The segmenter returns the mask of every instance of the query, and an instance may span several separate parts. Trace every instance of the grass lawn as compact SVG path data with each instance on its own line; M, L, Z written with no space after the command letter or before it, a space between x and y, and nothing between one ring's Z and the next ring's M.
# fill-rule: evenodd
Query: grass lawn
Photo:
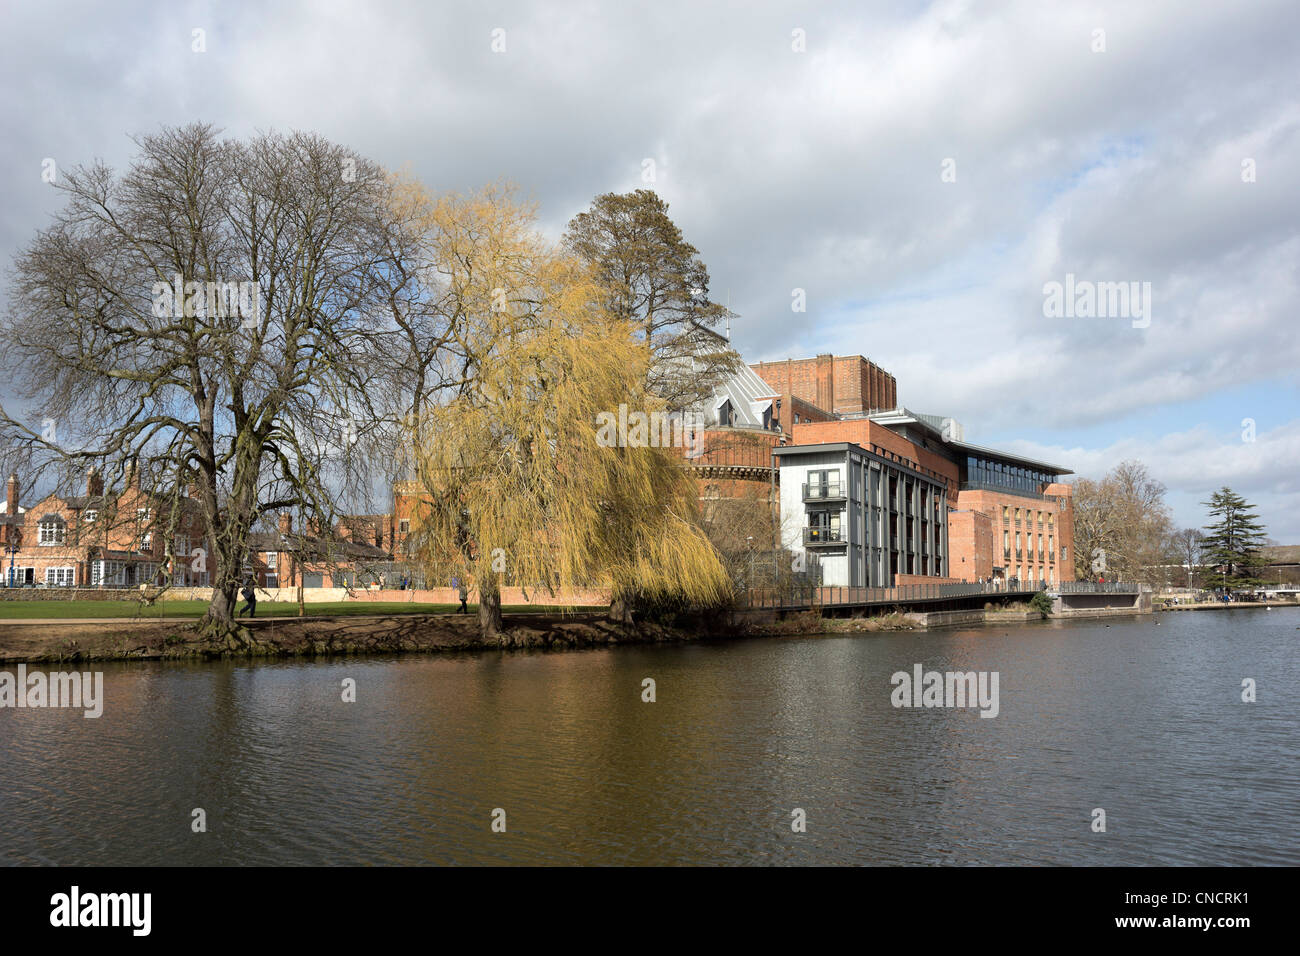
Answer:
M149 619L172 618L198 618L206 611L207 601L161 601L145 608L132 601L0 601L0 620L6 619L144 618ZM305 603L306 616L332 616L452 613L459 609L459 604L442 604L399 602L346 601ZM258 601L257 608L258 617L283 616L298 616L297 602L274 602ZM597 608L574 607L564 608L539 605L505 605L503 613L536 613L601 610ZM470 613L477 614L477 604L468 604Z

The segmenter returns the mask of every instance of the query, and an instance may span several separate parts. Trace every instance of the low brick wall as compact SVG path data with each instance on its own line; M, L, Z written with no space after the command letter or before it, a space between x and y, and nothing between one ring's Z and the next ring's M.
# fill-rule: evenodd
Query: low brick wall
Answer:
M210 602L214 592L212 587L173 587L159 594L156 589L126 588L0 588L0 600L25 601L138 601L153 593L162 601L183 601ZM382 589L304 588L303 599L306 604L344 601L367 602L400 602L442 604L459 604L458 589L449 588L418 589ZM552 595L543 589L507 587L502 589L502 604L507 605L578 606L606 606L610 600L609 591L604 589L583 589ZM297 603L299 590L291 587L276 588L257 587L257 601ZM471 588L467 597L470 603L478 603L477 591Z
M0 600L22 601L139 601L150 592L137 588L36 588L0 588Z
M553 596L544 589L525 589L517 587L506 587L502 589L501 600L503 605L519 605L526 604L550 606L603 606L609 603L611 597L607 589L584 589L557 593ZM383 602L397 602L458 604L460 599L458 589L442 588L411 590L380 589L355 591L349 600ZM476 603L478 599L477 590L470 588L467 599L471 603Z

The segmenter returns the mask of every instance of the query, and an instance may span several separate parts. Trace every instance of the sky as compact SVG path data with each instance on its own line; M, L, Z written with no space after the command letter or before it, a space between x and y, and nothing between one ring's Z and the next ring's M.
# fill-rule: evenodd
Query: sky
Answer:
M902 405L962 421L966 440L1044 459L1097 479L1124 459L1137 458L1166 486L1177 526L1203 526L1208 493L1226 484L1256 504L1273 540L1300 544L1300 3L1290 2L1056 2L578 3L88 3L3 1L0 5L0 268L0 301L8 297L8 264L61 204L41 171L101 159L121 169L133 156L132 137L200 119L239 137L270 129L314 131L445 191L509 180L538 203L543 227L553 237L599 193L652 187L710 268L712 297L732 307L732 344L750 361L861 353L896 376ZM1051 310L1047 289L1068 283L1134 283L1145 310Z

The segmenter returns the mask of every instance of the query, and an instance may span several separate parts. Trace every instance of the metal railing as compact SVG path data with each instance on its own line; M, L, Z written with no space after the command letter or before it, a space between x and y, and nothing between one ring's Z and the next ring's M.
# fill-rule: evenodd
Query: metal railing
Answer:
M1138 593L1140 589L1139 583L1118 581L1116 582L1063 582L1057 586L1056 590L1060 593Z
M787 589L759 588L741 592L738 601L740 606L750 608L805 608L876 604L883 605L986 595L1030 594L1040 591L1064 593L1138 593L1138 584L1127 582L1074 582L1052 585L1041 579L1037 581L1012 578L1004 581L977 583L945 583L910 585L898 587L860 587L812 586Z
M844 530L840 528L818 527L804 527L802 538L804 544L839 544L845 542Z
M802 486L803 490L803 497L804 501L842 499L846 497L846 487L837 482L829 483L806 483Z

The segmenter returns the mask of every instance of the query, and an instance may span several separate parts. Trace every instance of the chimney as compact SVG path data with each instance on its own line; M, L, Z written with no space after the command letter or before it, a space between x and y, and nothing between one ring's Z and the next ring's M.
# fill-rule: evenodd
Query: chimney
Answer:
M281 535L287 535L291 533L292 529L292 515L288 513L284 513L279 516L278 530Z
M102 477L96 468L92 466L87 470L86 493L88 498L102 497L103 493L103 482Z
M13 472L9 477L6 489L6 514L11 515L17 515L19 506L19 495L20 489L17 472Z
M835 401L834 376L834 356L830 354L821 354L816 357L815 373L817 404L820 408L829 413L833 413Z

